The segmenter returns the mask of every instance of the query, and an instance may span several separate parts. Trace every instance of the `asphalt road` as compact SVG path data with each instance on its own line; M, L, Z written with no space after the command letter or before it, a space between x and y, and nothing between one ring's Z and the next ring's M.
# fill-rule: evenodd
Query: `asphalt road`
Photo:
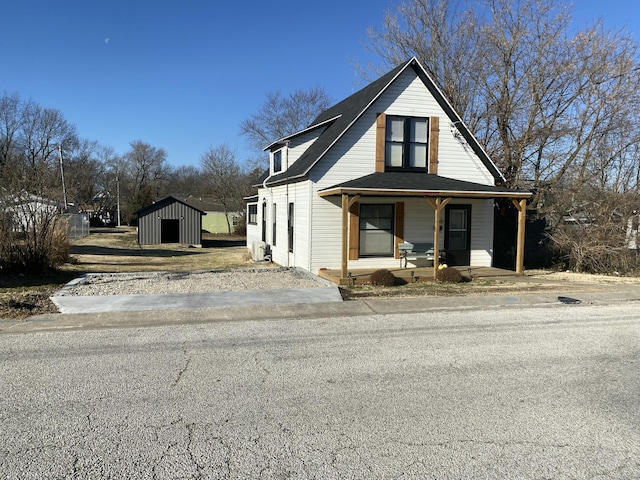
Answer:
M137 328L44 332L0 336L0 479L76 478L81 479L122 478L414 478L625 479L640 478L640 304L633 302L616 306L566 305L531 308L485 309L292 320L247 321Z

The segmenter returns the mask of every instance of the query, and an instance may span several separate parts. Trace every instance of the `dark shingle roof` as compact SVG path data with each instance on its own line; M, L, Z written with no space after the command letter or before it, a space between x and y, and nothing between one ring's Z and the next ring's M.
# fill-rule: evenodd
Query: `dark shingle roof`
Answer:
M452 121L459 125L458 129L486 167L497 180L503 178L496 167L432 80L416 59L412 58L339 103L321 113L312 123L307 130L326 122L327 126L315 142L285 172L269 177L266 183L272 185L299 179L307 175L311 169L346 131L406 68L412 68L427 87L430 92ZM295 134L286 138L293 138Z
M411 195L434 194L440 193L446 195L453 196L457 193L464 195L475 194L488 198L495 196L521 197L525 198L531 196L531 192L519 191L503 187L484 185L471 182L453 179L423 172L383 172L371 174L324 189L319 192L321 196L341 193L343 191L354 193L361 191L371 194L385 195L391 193L395 195Z
M381 93L385 88L407 65L403 64L397 67L380 78L344 100L324 111L313 121L311 126L325 122L332 118L338 117L326 127L324 131L312 145L283 173L269 178L267 184L277 183L287 179L306 175L313 166L321 157L342 135L351 125Z

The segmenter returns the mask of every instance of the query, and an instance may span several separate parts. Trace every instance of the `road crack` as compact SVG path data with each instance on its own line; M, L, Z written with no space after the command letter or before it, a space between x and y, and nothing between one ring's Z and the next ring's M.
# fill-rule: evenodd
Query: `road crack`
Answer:
M176 387L189 367L191 361L191 357L186 348L186 339L182 344L182 353L185 360L183 366L179 371L173 383L172 384L172 388Z

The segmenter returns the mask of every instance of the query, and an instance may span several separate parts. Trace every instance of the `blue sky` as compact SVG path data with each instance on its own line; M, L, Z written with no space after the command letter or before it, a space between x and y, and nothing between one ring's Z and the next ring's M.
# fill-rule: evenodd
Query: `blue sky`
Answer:
M353 67L355 59L363 63L370 57L362 45L368 26L379 27L387 9L399 0L324 0L318 3L293 0L254 1L156 0L152 2L137 0L2 0L2 26L0 30L0 92L17 93L24 99L30 98L43 106L61 110L67 120L76 126L80 136L113 147L119 155L128 150L130 141L140 140L165 149L171 165L199 165L200 155L209 147L225 142L235 149L240 161L254 154L239 134L239 125L262 105L266 92L280 89L284 94L319 85L337 102L363 86ZM627 27L638 41L640 22L631 0L577 0L573 18L577 27L602 16L608 28Z

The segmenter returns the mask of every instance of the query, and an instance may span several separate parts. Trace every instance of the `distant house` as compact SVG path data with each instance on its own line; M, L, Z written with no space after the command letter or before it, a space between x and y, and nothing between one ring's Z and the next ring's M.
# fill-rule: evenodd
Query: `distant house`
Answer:
M224 234L229 233L227 225L231 226L232 233L242 217L242 212L230 212L225 215L225 209L221 202L217 199L212 197L198 196L188 196L172 195L176 198L206 213L202 220L202 229L207 232L214 234Z
M273 261L282 265L299 267L315 273L322 269L340 269L342 282L347 280L348 269L397 267L406 243L430 245L434 256L434 274L442 252L446 254L447 263L455 265L491 266L493 258L494 204L496 198L510 199L519 211L518 222L516 272L523 272L524 230L527 199L531 193L496 186L505 179L495 165L418 61L414 57L319 115L306 129L275 141L265 148L269 153L271 167L257 182L258 195L247 200L247 247L253 252L268 252Z
M207 213L173 196L168 196L135 212L138 217L138 244L145 245L172 243L177 243L198 246L202 245L202 217Z
M62 212L64 206L59 202L29 193L24 192L19 194L9 195L2 198L0 202L4 216L4 221L8 221L12 223L12 227L14 231L21 231L25 232L30 230L41 221L53 218Z

